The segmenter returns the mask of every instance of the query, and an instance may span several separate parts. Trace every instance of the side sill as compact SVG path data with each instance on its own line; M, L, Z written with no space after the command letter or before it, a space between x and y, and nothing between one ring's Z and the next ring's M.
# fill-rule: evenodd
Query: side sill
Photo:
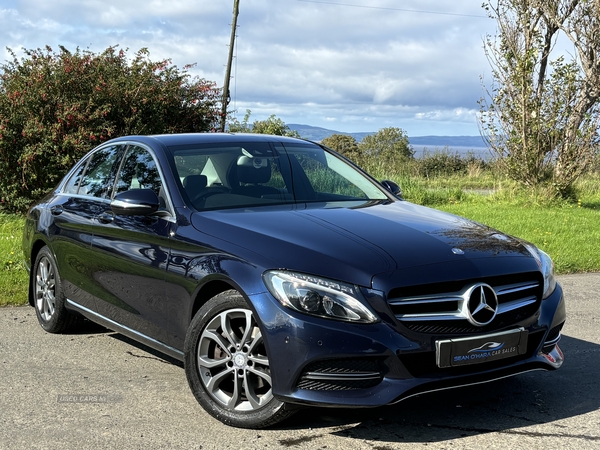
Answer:
M92 321L141 343L146 345L171 357L183 362L184 358L184 353L161 342L112 320L93 311L67 298L68 305L75 310Z

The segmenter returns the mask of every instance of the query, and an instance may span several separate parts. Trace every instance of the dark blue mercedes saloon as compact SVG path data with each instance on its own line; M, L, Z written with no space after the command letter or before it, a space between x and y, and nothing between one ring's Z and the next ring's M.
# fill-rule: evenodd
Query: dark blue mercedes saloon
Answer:
M207 412L228 425L251 428L267 427L291 416L299 406L373 407L394 403L416 394L494 380L528 371L559 369L564 359L558 344L566 315L562 290L555 280L552 260L535 246L472 221L403 201L399 187L391 181L377 182L343 157L317 143L276 136L232 134L186 134L123 137L101 144L81 160L54 190L29 209L24 230L23 251L30 274L29 299L43 328L50 333L63 332L87 318L184 362L190 389Z

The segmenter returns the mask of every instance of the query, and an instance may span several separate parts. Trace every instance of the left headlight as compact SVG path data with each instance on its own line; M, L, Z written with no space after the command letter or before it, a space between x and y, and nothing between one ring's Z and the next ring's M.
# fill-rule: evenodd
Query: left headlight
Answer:
M367 307L359 290L354 286L336 281L299 273L283 271L268 271L263 274L264 281L269 291L282 305L303 313L326 318L356 323L374 323L379 321L376 315Z
M532 244L526 244L526 247L535 259L543 275L544 281L544 287L542 299L545 299L553 293L556 287L556 281L553 262L549 255Z

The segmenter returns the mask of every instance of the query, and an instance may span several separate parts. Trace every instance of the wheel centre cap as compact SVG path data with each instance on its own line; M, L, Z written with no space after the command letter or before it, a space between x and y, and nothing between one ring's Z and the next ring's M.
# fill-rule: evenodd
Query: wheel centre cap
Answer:
M234 364L238 367L241 368L245 366L246 364L246 359L245 355L241 353L236 353L233 359Z

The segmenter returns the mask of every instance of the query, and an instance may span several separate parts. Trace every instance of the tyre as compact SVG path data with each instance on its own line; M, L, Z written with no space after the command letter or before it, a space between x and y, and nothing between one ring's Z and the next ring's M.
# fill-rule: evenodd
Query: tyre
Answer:
M48 247L43 247L37 255L31 274L32 291L34 298L34 305L39 323L44 330L51 333L60 333L68 331L74 328L82 319L78 316L71 314L65 307L65 299L62 292L60 276L53 256Z
M226 291L209 300L198 312L193 319L187 332L184 349L185 370L189 385L197 400L206 411L225 424L243 428L263 428L282 421L294 413L295 409L273 397L269 362L260 328L253 313L242 296L236 291Z

